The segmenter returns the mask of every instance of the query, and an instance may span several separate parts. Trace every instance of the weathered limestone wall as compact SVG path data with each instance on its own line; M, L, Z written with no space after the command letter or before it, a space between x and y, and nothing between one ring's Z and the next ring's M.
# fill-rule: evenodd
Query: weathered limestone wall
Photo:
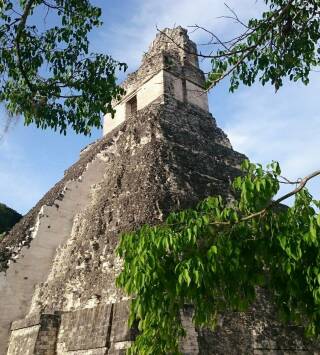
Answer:
M126 111L126 104L124 101L123 103L119 103L115 108L116 111L114 116L112 119L111 114L106 114L104 118L103 131L103 135L107 134L113 130L122 123L124 122L127 116Z
M0 302L1 306L0 319L0 354L4 354L7 345L9 328L12 321L24 317L30 306L32 297L34 293L36 285L45 281L50 271L57 248L69 238L72 229L74 217L88 204L91 193L91 187L102 179L104 168L103 157L97 156L88 166L88 167L77 180L66 182L63 191L51 206L44 205L40 210L35 223L29 229L29 234L26 240L21 242L14 250L13 262L5 273L0 273Z
M258 290L258 296L256 301L248 312L238 313L231 312L221 315L216 330L213 334L209 329L197 329L198 335L199 355L222 355L226 354L237 355L320 355L320 344L309 341L305 338L302 327L290 325L285 325L278 320L277 311L270 300L270 298L265 290Z
M135 90L128 93L115 107L116 112L113 119L110 114L105 115L104 122L104 135L110 132L127 119L130 114L127 107L128 103L133 96L136 96L137 102L137 110L140 110L157 100L158 103L164 103L163 95L169 95L177 100L194 105L205 111L209 111L207 94L202 87L167 71L168 70L162 70L149 79Z
M57 335L60 324L60 316L57 314L44 314L26 318L21 321L17 321L12 324L10 342L9 348L7 354L10 355L54 355L56 352Z
M162 97L164 93L164 73L161 69L161 71L149 79L143 84L135 90L128 93L115 107L116 113L113 119L110 114L105 115L104 122L104 135L112 131L116 127L122 123L130 114L128 111L128 102L132 97L136 95L137 103L137 110L141 110L155 100Z
M112 305L103 305L93 308L80 310L78 311L66 313L61 315L61 324L57 341L57 354L61 355L66 354L71 351L71 352L83 350L101 349L107 350L107 340L110 336L112 316Z
M159 73L154 76L143 85L139 88L136 94L137 98L137 109L140 110L145 107L164 94L164 73L165 72L161 71Z
M198 334L196 330L192 321L193 314L193 310L192 307L189 307L185 306L181 311L181 322L186 332L186 336L184 340L182 341L180 346L180 350L184 355L199 354Z
M204 89L193 83L189 81L186 81L187 101L189 103L201 108L201 109L205 111L209 111L208 100L207 94L204 90Z
M68 318L75 312L92 312L95 308L118 303L126 298L115 286L114 281L121 268L121 262L115 255L115 249L121 232L140 226L145 223L159 223L173 209L191 206L201 198L211 194L227 193L227 186L230 176L235 176L238 172L237 167L244 156L233 151L225 135L217 128L211 115L173 99L166 98L165 104L151 104L130 118L104 140L109 142L103 150L103 177L100 182L96 183L85 208L81 209L74 219L68 239L59 247L53 260L49 276L37 286L30 306L29 318L36 314L50 314L61 312L61 324L57 340L57 354L85 351L94 353L97 344L82 344L80 340L82 336L71 345L66 344L75 333L82 334L77 320ZM13 350L30 330L12 331L10 346ZM118 317L121 324L114 337L126 331L126 319L123 315ZM128 339L120 340L112 342L117 344L116 352L128 346ZM86 171L95 174L96 170L89 167ZM196 346L196 342L192 341L190 346ZM23 342L31 342L25 338Z
M181 102L185 101L184 100L184 97L182 79L174 75L167 71L164 71L164 80L165 90L166 94L169 94L177 100Z
M102 305L91 308L87 308L72 312L49 314L30 316L21 321L14 322L11 328L11 333L10 344L7 355L106 355L104 354L114 355L122 353L131 343L137 331L128 329L126 322L129 312L129 302L123 302L118 304Z
M233 151L224 134L216 127L211 115L173 99L162 104L153 104L139 111L136 115L129 118L114 135L117 137L109 148L105 150L105 171L104 178L97 186L91 204L79 215L69 239L57 252L49 277L35 293L32 303L32 311L49 311L53 310L70 311L99 304L119 302L124 297L114 284L115 278L121 267L121 262L115 255L115 249L121 233L146 223L156 223L161 221L170 210L190 206L207 195L222 193L227 194L229 177L238 174L237 168L243 156Z
M10 344L8 351L8 355L33 355L37 340L40 328L40 325L35 325L30 327L19 329L12 329Z

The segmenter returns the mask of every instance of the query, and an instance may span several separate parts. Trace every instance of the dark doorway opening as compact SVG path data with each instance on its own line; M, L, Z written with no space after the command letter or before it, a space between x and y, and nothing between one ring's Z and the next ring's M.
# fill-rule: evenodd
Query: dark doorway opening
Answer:
M137 111L137 98L135 94L129 101L128 100L126 106L127 116L130 116L136 113Z

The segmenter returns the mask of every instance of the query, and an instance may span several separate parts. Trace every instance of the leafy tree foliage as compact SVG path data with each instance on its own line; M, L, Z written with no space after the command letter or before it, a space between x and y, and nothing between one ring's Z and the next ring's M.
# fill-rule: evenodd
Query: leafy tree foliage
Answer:
M283 84L283 79L287 77L291 80L296 81L300 80L306 85L309 81L309 75L312 68L319 65L320 61L319 41L320 37L320 0L264 0L267 6L267 11L263 12L260 19L252 19L247 23L242 22L234 11L230 9L231 13L229 17L242 26L243 30L241 34L230 40L222 40L213 33L205 29L211 36L210 50L213 55L199 55L211 59L212 69L208 77L208 89L212 87L227 76L231 76L230 90L234 91L242 83L250 86L258 79L263 85L269 82L278 90Z
M245 311L255 299L256 287L263 287L269 290L278 307L280 319L304 325L309 336L317 336L320 332L320 216L319 212L320 202L312 198L305 186L308 180L320 174L319 170L302 180L292 183L297 185L293 191L276 200L274 196L278 193L281 182L291 183L281 177L279 164L274 162L265 169L260 165L255 165L246 160L242 166L244 175L236 178L231 186L234 198L210 197L199 203L195 209L171 213L163 225L157 226L144 226L139 230L123 235L117 252L124 260L124 268L117 280L117 284L133 297L131 308L130 325L137 321L141 333L129 351L130 354L179 354L178 341L184 333L180 318L180 311L185 304L192 304L194 308L194 323L199 326L214 326L219 313L227 310ZM292 207L284 206L280 203L291 196L296 196Z
M45 128L49 127L64 133L69 125L78 133L89 134L92 127L101 127L101 113L114 112L111 105L111 100L120 96L123 91L116 83L115 74L116 69L126 69L126 65L113 60L109 55L89 53L89 45L88 34L92 29L101 25L101 9L91 5L89 0L0 0L0 102L4 103L9 113L13 115L23 114L26 124L35 123L38 127ZM53 26L48 28L39 24L39 16L47 18L48 14Z
M7 231L15 225L22 217L21 215L12 209L1 203L0 204L0 237L1 235L1 234Z

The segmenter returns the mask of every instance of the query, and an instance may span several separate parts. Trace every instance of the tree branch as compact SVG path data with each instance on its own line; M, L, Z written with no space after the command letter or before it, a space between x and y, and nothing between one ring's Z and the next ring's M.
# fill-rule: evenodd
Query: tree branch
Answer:
M17 27L17 32L15 42L16 46L17 56L18 67L26 83L30 90L30 91L34 92L34 90L33 86L29 80L26 72L25 72L21 58L21 53L20 42L23 32L25 28L26 22L32 8L32 6L35 1L36 0L29 0L26 4L24 11L21 17L19 25Z
M234 55L234 54L238 54L244 51L242 50L238 50L230 52L217 55L206 55L201 53L186 50L185 48L178 43L171 37L163 31L161 30L156 26L157 31L162 34L166 37L175 45L179 48L183 50L187 53L193 55L203 58L210 59L214 59L221 58ZM196 28L202 29L202 28L196 25L194 25L198 27ZM246 48L249 49L252 47L256 47L257 46L253 46Z
M261 210L257 212L244 217L240 219L237 223L240 223L257 217L262 216L269 210L278 205L282 202L290 197L295 195L304 188L308 181L312 179L317 176L320 176L320 170L317 170L312 173L301 179L299 184L295 189L279 198L276 200L270 202L266 207ZM209 224L216 225L229 225L234 224L234 223L222 221L216 221L218 222L213 222Z
M254 45L245 49L246 52L242 55L235 65L234 65L225 73L219 78L213 81L209 86L206 91L207 92L219 82L232 73L240 64L241 63L260 45L262 40L274 26L286 13L289 9L291 5L294 0L290 0L275 19L269 25L266 29L262 34L259 41Z
M183 49L186 53L197 56L202 58L211 59L227 58L238 54L242 54L237 62L226 72L221 76L215 80L211 82L211 83L205 92L207 92L219 82L229 75L246 59L257 49L262 42L265 37L274 26L276 24L285 16L294 0L289 0L287 4L284 7L274 11L273 16L275 16L273 20L269 19L271 21L265 30L261 35L259 41L255 44L247 47L243 49L232 50L236 44L240 42L244 39L250 34L256 31L261 25L255 28L251 29L247 27L244 37L241 35L235 38L235 42L231 41L232 45L231 47L226 46L227 42L220 40L219 37L210 31L197 25L191 27L203 30L211 35L218 42L214 43L220 45L226 50L214 55L210 54L208 55L187 50L183 47L167 34L163 31L156 27L158 31L166 37L179 48ZM230 11L235 15L234 19L242 24L238 17L231 8L226 5ZM249 29L251 31L248 33Z
M272 202L267 208L273 207L274 205L279 204L283 201L292 196L296 194L304 188L308 181L315 177L320 175L320 170L318 170L308 175L300 181L299 185L292 191L288 193L280 198Z

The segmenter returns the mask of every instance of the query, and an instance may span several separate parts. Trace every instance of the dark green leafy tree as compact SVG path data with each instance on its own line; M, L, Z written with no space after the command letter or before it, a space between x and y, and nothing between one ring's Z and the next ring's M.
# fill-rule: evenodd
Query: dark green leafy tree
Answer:
M68 126L78 133L89 134L92 127L101 127L101 113L114 113L111 104L112 98L118 98L124 92L116 83L115 73L117 69L126 69L126 65L113 60L109 55L90 53L89 48L88 34L92 29L101 25L101 12L100 8L92 6L89 0L0 0L0 102L4 103L9 114L24 116L25 124L35 123L38 127L45 128L50 127L65 134ZM38 17L48 17L53 25L48 28L40 21Z
M117 252L124 260L124 268L117 280L117 284L125 290L127 294L134 297L131 307L130 325L137 321L141 332L134 344L129 350L129 354L179 354L179 340L184 334L179 312L185 304L194 305L194 323L198 326L215 326L219 313L226 311L245 311L255 299L257 286L268 289L278 307L280 319L305 326L308 335L314 337L320 334L320 201L314 200L304 185L312 178L320 174L319 170L299 181L291 182L281 177L281 172L278 163L271 163L265 171L261 165L255 165L246 160L242 166L244 175L237 177L232 184L231 191L235 198L210 197L199 203L196 208L170 214L164 224L159 226L144 226L139 230L123 235ZM293 191L277 199L275 197L279 190L280 183L288 183L297 185ZM280 204L293 195L295 200L291 208Z
M12 209L1 203L0 204L0 239L2 233L6 232L16 224L22 217L19 213Z

